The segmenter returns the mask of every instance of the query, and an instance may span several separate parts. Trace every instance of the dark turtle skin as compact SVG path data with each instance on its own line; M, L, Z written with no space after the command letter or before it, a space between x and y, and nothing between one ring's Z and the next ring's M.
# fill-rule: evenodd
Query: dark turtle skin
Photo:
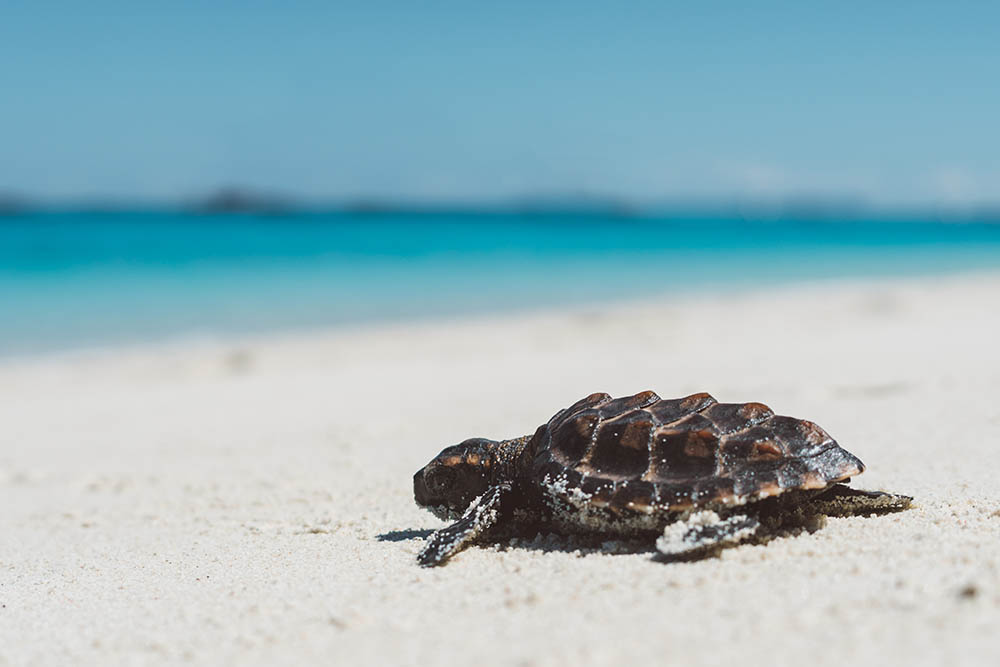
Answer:
M417 560L423 565L438 565L469 544L538 530L626 537L661 535L655 542L661 560L695 559L744 541L761 542L789 527L816 527L826 515L874 514L905 509L912 499L907 496L851 489L843 484L864 470L864 464L813 422L777 415L761 403L721 404L705 392L669 401L649 391L617 399L603 393L592 394L559 412L529 436L503 441L475 438L447 448L413 476L416 503L455 523L432 534Z

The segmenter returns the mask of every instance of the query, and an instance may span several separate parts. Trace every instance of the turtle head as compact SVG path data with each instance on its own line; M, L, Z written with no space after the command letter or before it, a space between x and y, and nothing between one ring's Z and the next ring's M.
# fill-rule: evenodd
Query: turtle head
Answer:
M445 449L414 475L414 493L416 503L443 519L452 519L460 517L471 503L485 492L491 483L494 464L494 452L499 442L476 437Z

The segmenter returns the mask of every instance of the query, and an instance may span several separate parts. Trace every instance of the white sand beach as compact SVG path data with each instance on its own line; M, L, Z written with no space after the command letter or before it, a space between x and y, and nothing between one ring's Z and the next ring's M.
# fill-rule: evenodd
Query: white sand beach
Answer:
M615 306L224 341L182 343L0 362L0 665L214 664L559 665L619 664L1000 665L1000 274L796 285L720 296L679 296ZM443 524L412 502L412 474L443 447L472 436L511 437L531 432L560 408L593 391L623 395L646 389L668 398L706 390L722 401L762 401L781 414L814 420L869 466L853 485L913 495L913 510L880 517L831 518L819 532L726 550L720 557L692 563L655 563L649 553L579 550L558 535L469 549L441 568L419 569L414 560L428 531Z

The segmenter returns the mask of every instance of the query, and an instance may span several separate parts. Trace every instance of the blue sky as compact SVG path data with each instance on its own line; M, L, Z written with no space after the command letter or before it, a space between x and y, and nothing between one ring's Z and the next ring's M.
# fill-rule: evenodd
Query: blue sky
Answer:
M791 2L504 2L194 2L146 3L94 0L84 3L4 0L0 31L0 189L46 198L109 197L171 200L235 183L316 199L372 197L458 201L540 194L587 192L651 201L682 198L852 197L883 204L974 204L1000 201L1000 5L995 3Z

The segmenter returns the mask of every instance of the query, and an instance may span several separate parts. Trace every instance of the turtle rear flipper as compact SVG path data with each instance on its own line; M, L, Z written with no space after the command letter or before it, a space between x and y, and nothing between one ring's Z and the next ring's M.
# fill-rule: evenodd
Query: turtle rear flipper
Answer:
M881 514L900 511L909 508L913 498L909 496L876 491L869 491L854 489L842 484L835 484L830 488L809 501L808 509L829 516L847 516Z
M487 534L501 519L501 505L504 497L512 491L512 484L503 483L490 488L478 499L472 502L466 512L458 521L432 534L418 556L419 564L427 567L439 565L456 553Z
M693 560L712 554L725 547L733 546L754 536L762 526L756 517L738 514L723 519L713 511L700 511L690 515L687 519L668 524L664 530L664 534L656 542L656 547L664 560Z

